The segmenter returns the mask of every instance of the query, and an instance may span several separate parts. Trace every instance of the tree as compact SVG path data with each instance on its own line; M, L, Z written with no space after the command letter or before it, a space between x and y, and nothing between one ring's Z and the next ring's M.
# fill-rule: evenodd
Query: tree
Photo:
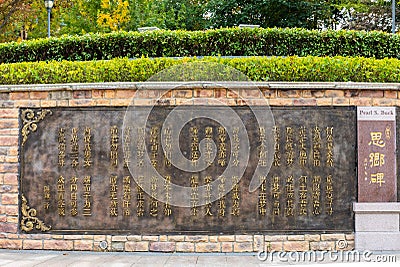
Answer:
M230 0L211 0L208 5L208 11L210 15L210 26L215 27L229 27L241 24L257 24L263 27L299 27L311 29L316 28L330 15L329 5L324 1L306 1L284 0L246 0L242 1Z
M392 23L392 19L391 0L360 0L358 1L343 1L344 3L341 10L343 17L341 21L341 28L345 29L358 30L379 30L389 32L391 32ZM396 21L400 18L399 6L396 10Z
M99 11L97 22L98 25L108 30L113 31L124 29L125 25L130 21L129 5L129 1L117 0L101 0L101 8Z

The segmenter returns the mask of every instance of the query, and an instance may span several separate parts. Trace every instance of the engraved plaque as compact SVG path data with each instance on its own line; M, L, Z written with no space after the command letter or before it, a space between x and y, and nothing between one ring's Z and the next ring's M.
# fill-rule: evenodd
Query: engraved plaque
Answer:
M395 122L396 110L392 107L357 107L358 125L358 202L384 202L397 201L397 185L396 166L396 127Z
M45 231L56 233L109 233L142 234L194 233L320 232L353 231L353 219L352 204L356 199L356 109L347 107L330 108L320 107L303 107L271 108L275 121L273 127L265 129L259 126L250 109L246 107L231 107L243 123L244 128L234 125L227 130L217 121L206 118L197 118L188 122L179 129L164 123L174 107L168 106L158 106L153 109L145 125L123 124L126 108L105 107L85 108L52 108L47 110L21 109L20 163L21 230L34 233ZM177 166L173 159L172 152L176 144L185 159L194 163L199 158L205 162L206 168L196 172L188 172ZM188 189L188 194L180 196L187 201L187 205L175 206L168 202L178 194L172 190L174 184ZM244 169L244 176L234 174L223 177L227 167ZM245 146L244 137L249 139L249 161L239 150ZM180 106L188 114L196 114L196 106ZM249 186L252 179L259 183L257 189L250 193ZM209 112L218 112L224 107L208 106ZM265 171L257 173L256 167L265 167ZM161 176L153 175L154 170Z

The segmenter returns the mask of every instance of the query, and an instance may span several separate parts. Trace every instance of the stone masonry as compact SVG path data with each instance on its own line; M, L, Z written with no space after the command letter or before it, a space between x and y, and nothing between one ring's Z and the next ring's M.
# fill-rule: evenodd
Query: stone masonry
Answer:
M283 235L279 234L239 235L160 235L153 236L139 235L82 235L24 234L18 230L19 215L18 176L19 108L34 107L40 108L57 107L127 106L132 104L132 97L136 94L133 105L141 105L166 104L170 105L191 104L210 104L206 98L215 98L228 105L244 105L243 99L254 105L266 103L260 100L266 99L271 106L400 106L399 84L335 83L280 83L255 83L250 86L244 83L230 84L225 87L237 89L238 94L218 86L188 85L173 83L164 84L148 83L111 83L85 84L0 86L0 248L13 249L75 250L98 251L151 251L174 252L236 252L279 251L335 250L354 248L354 233L323 233ZM160 89L172 89L158 101L160 95ZM105 249L100 248L100 243L108 245ZM358 177L349 177L350 180ZM256 85L260 90L254 89Z

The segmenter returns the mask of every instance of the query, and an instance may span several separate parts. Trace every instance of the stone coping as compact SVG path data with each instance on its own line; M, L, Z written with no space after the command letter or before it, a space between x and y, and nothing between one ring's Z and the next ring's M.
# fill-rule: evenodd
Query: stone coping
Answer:
M102 90L113 89L148 89L146 90L162 89L167 90L177 88L182 89L189 88L193 89L197 88L202 89L211 89L223 87L233 89L253 89L278 90L363 90L384 90L395 91L400 90L400 83L370 83L348 82L250 82L229 82L195 81L193 82L116 82L94 83L76 83L54 84L38 84L16 85L0 85L0 93L4 92L49 91L74 91L94 89Z
M380 203L376 202L366 203L355 203L357 202L353 203L353 211L356 213L400 213L400 202L384 202Z

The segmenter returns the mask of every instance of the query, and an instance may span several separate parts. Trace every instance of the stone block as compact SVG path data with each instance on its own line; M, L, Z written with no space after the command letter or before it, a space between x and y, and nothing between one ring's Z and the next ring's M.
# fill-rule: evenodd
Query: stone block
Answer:
M23 246L22 248L26 250L38 250L43 249L43 241L41 240L23 240Z
M159 241L159 236L150 236L144 235L146 236L142 236L142 240L145 241Z
M185 237L185 241L198 242L208 242L208 236L206 235L190 235Z
M129 242L125 242L125 251L132 252L137 252L142 251L142 252L150 250L149 249L149 242L147 241L141 241L135 242L137 241L127 241Z
M74 250L89 251L93 249L93 241L91 240L75 240L74 243Z
M221 242L233 242L235 240L235 236L233 235L221 235L223 236L218 236L218 241Z
M234 242L234 252L253 252L253 242Z
M112 251L124 251L125 245L125 243L123 242L113 242L112 241L111 246Z
M356 232L365 232L363 231L372 232L394 232L399 232L400 216L400 203L396 202L383 202L381 203L353 203L353 209L355 213L355 226Z
M233 242L221 242L221 252L230 253L228 252L233 252Z
M326 90L325 93L325 97L344 97L345 94L343 90Z
M281 90L279 91L278 92L278 97L283 98L299 98L301 96L301 92L303 91L299 90Z
M355 228L356 232L374 232L378 231L397 232L399 231L399 214L391 214L387 213L379 214L378 213L372 214L359 214L355 213Z
M283 247L284 251L307 251L310 249L309 246L309 242L307 241L287 241L283 243Z
M112 236L112 239L110 239L114 242L115 241L119 242L123 242L127 241L127 236Z
M345 240L345 235L343 234L321 234L321 241L332 241Z
M8 193L3 193L1 197L1 201L2 205L18 205L18 194Z
M194 243L188 242L176 242L176 251L179 252L193 252L195 251L194 247Z
M397 232L355 232L355 250L369 250L374 251L372 250L383 251L400 251L400 232L396 233Z
M196 243L195 248L195 252L201 252L199 253L208 252L219 252L220 250L220 243Z
M319 250L326 251L330 251L335 249L335 242L333 241L321 241L319 242L310 242L310 250L315 250L313 251Z
M265 241L264 240L264 236L262 235L254 235L254 245L253 249L255 252L260 251L262 251L264 249L264 245Z
M304 236L304 240L309 241L320 241L320 235L318 234L305 234Z
M65 235L62 237L66 240L79 240L83 238L83 235Z
M283 242L279 241L275 241L277 242L266 242L264 248L266 249L263 251L282 251L283 249Z
M160 252L174 252L176 247L176 246L175 242L150 242L150 244L149 251Z
M270 236L265 236L265 241L283 241L287 240L287 235L274 235Z
M382 98L384 95L384 91L382 90L361 90L359 96L361 97L365 97L378 98Z
M159 238L160 243L161 242L165 242L168 241L168 236L166 235L160 235Z
M19 109L1 109L0 112L0 118L16 118L14 119L18 118L19 113L18 110Z
M73 241L61 240L44 240L44 244L43 248L47 250L72 250L73 248Z
M238 242L252 242L253 240L253 235L236 235L235 237L235 241Z
M387 98L397 98L398 94L397 91L391 90L388 90L384 91L384 97Z
M0 248L7 249L15 249L17 250L22 249L22 240L18 240L4 239L0 239Z
M116 90L116 96L114 97L119 98L126 99L130 99L134 97L136 92L135 90Z
M169 235L168 237L168 241L171 241L180 242L184 241L185 237L184 235Z
M296 106L315 106L317 105L317 101L316 99L306 98L301 98L297 99L294 99L293 101L293 105Z
M305 240L305 236L303 235L288 235L287 238L288 241L303 241Z
M316 98L317 104L317 106L331 106L333 103L333 99L331 98L318 98L317 100Z

